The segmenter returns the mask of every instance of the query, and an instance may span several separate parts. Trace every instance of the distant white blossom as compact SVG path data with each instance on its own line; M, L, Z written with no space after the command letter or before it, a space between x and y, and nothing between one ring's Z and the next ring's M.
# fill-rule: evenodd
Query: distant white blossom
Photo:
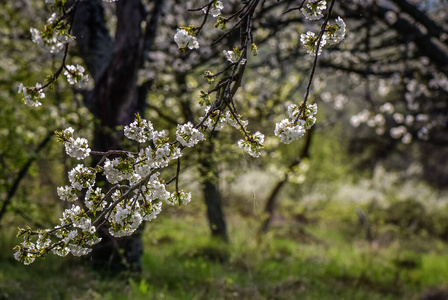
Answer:
M381 106L380 106L379 110L381 113L392 114L394 112L394 108L393 104L389 103L391 102L387 102L385 103Z
M429 131L426 127L422 127L417 133L417 137L422 140L425 141L429 139Z
M399 113L394 113L393 116L394 121L398 124L403 124L404 122L404 118L405 118L403 114Z
M407 132L407 128L404 126L397 126L399 127L394 127L390 129L390 134L392 138L397 139L398 139L404 136Z

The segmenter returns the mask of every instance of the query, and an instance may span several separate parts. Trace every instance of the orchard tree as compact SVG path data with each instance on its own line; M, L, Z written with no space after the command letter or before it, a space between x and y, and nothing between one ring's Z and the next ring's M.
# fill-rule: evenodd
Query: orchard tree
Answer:
M320 59L321 73L313 85L315 100L320 102L320 110L327 114L327 122L319 123L316 129L321 129L336 122L343 124L343 134L339 138L342 144L348 139L348 149L359 168L373 170L379 163L393 170L407 171L401 173L410 176L418 176L439 188L446 188L448 181L446 164L441 163L448 153L447 140L448 52L447 44L448 32L446 1L417 1L392 0L388 1L341 1L335 5L335 12L344 17L350 29L342 46L323 53ZM295 180L293 169L300 165L301 157L307 157L313 153L306 150L308 141L296 157L285 163L283 173L266 199L265 212L269 215L261 229L266 230L274 209L278 194L289 178ZM279 41L276 45L282 45L282 51L275 52L275 59L267 60L272 81L277 79L281 73L284 81L292 74L286 69L303 66L302 61L293 66L289 57L301 55L298 49ZM264 85L263 92L270 101L276 98L274 90L265 91L270 86ZM307 180L307 187L313 184Z
M322 64L347 74L346 86L338 92L344 100L363 99L359 113L350 118L350 122L357 130L351 141L350 149L360 158L360 165L371 167L380 160L386 161L388 165L400 170L408 168L410 162L418 162L422 170L421 177L440 188L447 187L448 181L446 165L440 163L448 153L447 117L448 109L448 13L446 1L421 1L391 0L389 1L359 1L351 3L341 3L341 7L345 12L344 17L347 21L358 26L357 34L347 36L347 48L334 50L328 59L322 60ZM338 99L334 95L320 94L325 100ZM347 59L334 59L336 55Z
M52 229L21 228L19 234L24 240L16 249L15 258L28 264L50 252L63 256L70 253L77 256L86 255L104 238L98 235L99 228L107 228L108 234L114 237L130 236L140 227L143 221L151 221L160 213L163 203L170 205L187 205L191 200L191 193L180 189L181 157L198 148L199 143L208 139L227 126L240 132L241 138L237 143L238 147L254 157L261 157L265 135L251 127L239 112L237 97L250 61L258 54L258 42L254 37L255 28L258 12L276 9L276 3L266 7L264 1L254 0L241 3L214 1L190 6L187 18L193 21L158 30L169 33L171 43L162 35L165 51L162 55L169 58L172 54L180 60L171 63L174 70L190 59L204 70L202 76L208 87L200 91L197 102L204 107L201 118L185 115L184 122L176 124L175 134L161 128L144 118L149 89L158 76L150 74L141 80L139 70L151 71L151 50L156 40L157 27L162 17L165 1L144 2L135 0L117 1L115 9L117 23L113 41L105 21L103 4L99 1L45 1L52 13L44 28L30 28L33 43L52 53L61 53L59 65L54 73L46 77L46 83L37 83L31 86L20 84L19 89L25 104L34 107L45 106L45 92L64 77L74 87L75 91L84 95L84 101L96 118L92 151L89 140L79 136L72 127L55 132L68 155L78 160L85 160L92 156L93 166L79 164L68 172L69 185L59 187L57 191L61 200L73 203L71 207L65 210L59 224ZM345 36L345 24L341 17L331 18L335 2L310 0L283 12L302 15L314 24L314 30L300 35L301 44L313 60L305 96L302 101L293 101L286 111L288 116L279 121L272 129L281 142L288 144L304 136L316 121L317 105L309 102L310 91L319 56L325 46L338 44ZM225 46L215 53L222 55L221 63L207 66L207 53L214 52L205 45L210 43L216 47ZM75 42L85 65L70 63L69 46ZM125 124L123 133L130 150L122 149L121 134L115 127ZM166 14L166 25L173 21L173 15ZM138 264L138 259L129 258L128 264ZM175 11L184 5L171 5ZM129 247L135 252L139 252L138 246ZM186 84L180 77L178 85ZM107 184L102 183L102 176L107 180ZM206 21L213 19L214 26ZM185 15L186 11L177 12Z

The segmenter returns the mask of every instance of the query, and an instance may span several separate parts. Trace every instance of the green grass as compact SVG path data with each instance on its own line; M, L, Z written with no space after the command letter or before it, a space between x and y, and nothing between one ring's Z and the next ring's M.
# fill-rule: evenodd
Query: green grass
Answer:
M230 228L231 243L227 245L217 241L210 240L207 226L203 218L188 215L172 217L165 215L158 218L148 225L144 237L145 251L143 259L143 270L141 274L120 274L104 278L90 271L86 260L50 256L44 261L38 261L30 266L24 266L14 261L10 247L15 240L3 232L0 268L0 299L198 299L417 299L426 291L434 287L442 287L448 280L448 262L445 245L439 241L433 251L423 253L410 250L401 250L399 241L383 248L369 244L361 238L346 235L336 226L326 226L323 222L305 227L306 233L315 237L314 241L304 239L290 228L285 233L285 228L277 227L262 237L257 239L255 222L234 216L229 223L238 225ZM417 267L408 269L398 266L397 260L414 259L418 261Z

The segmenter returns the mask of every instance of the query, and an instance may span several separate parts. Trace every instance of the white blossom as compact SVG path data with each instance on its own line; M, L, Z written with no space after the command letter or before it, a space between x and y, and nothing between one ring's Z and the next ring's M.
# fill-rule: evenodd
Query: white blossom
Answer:
M301 36L300 40L303 45L303 46L307 51L307 53L315 57L317 48L318 40L318 36L316 36L314 32L309 31L305 34L301 34ZM325 45L326 43L326 35L322 35L321 41L319 45L319 50L317 54L317 55L321 55L322 49Z
M38 29L34 28L30 28L31 37L33 42L38 46L47 50L52 53L56 53L62 50L66 44L74 40L74 38L65 31L59 31L55 29L52 36L48 36L46 35L44 39L42 33Z
M226 115L224 115L221 110L216 110L212 112L211 112L208 117L201 125L207 127L207 129L212 130L220 131L224 128L224 124L226 120ZM205 109L205 114L208 115L210 108L211 110L211 106L207 106ZM200 117L199 120L201 122L203 121L205 117Z
M116 184L123 180L128 179L129 175L128 173L122 171L123 163L117 158L112 160L106 159L106 160L103 167L106 178L111 184Z
M259 157L261 154L261 150L263 146L265 135L257 131L256 133L250 136L245 138L245 140L239 140L238 143L238 147L246 152L253 157Z
M84 167L82 164L78 164L77 166L70 171L69 170L68 177L70 182L72 186L73 187L79 190L83 188L89 188L94 185L95 181L95 174L92 168Z
M190 192L186 193L183 191L179 191L179 193L175 192L171 194L171 196L165 201L170 205L187 205L191 200L191 194Z
M394 108L393 104L389 103L391 102L388 102L384 103L381 107L380 105L379 111L382 113L392 114L394 112Z
M36 88L30 88L23 85L23 83L20 83L18 89L18 94L23 93L24 98L23 99L25 104L32 107L37 107L42 105L42 104L38 99L46 98L45 97L45 93L43 93L41 84L37 83L35 87Z
M183 125L178 124L176 133L176 137L179 142L184 146L188 147L192 147L198 143L200 141L205 139L204 135L198 130L194 128L192 123L190 122L187 123Z
M335 19L336 24L334 25L329 25L327 26L327 30L325 36L326 36L326 40L330 46L338 43L344 39L345 37L346 29L346 25L342 18L338 17L339 18Z
M76 193L76 189L75 189L71 186L65 186L63 187L58 187L57 189L57 193L61 200L65 201L72 202L76 201L78 198Z
M75 65L67 65L64 74L67 78L67 80L70 84L75 85L73 84L78 84L79 87L85 87L87 83L89 78L88 75L84 75L85 69L83 66L79 65L73 66Z
M319 1L313 0L308 0L306 6L301 9L301 11L308 20L317 20L321 19L324 15L323 16L322 11L326 9L326 1L322 0L317 0Z
M142 120L137 120L130 124L131 125L126 125L124 128L124 135L129 139L138 141L139 143L143 143L147 141L148 139L152 139L153 137L153 126L151 122L144 119L140 119Z
M86 207L90 209L90 210L101 211L105 209L108 204L108 202L104 200L105 195L102 192L101 188L97 187L96 189L90 188L88 189L86 193L85 200Z
M149 181L148 182L142 189L143 193L145 197L145 201L164 200L165 200L170 197L170 193L166 191L166 187L163 181L158 177L159 175L160 174L156 173L151 176Z
M134 202L132 198L130 201L125 201L117 205L113 210L108 219L112 226L109 229L110 234L115 237L129 236L138 228L141 223L143 219L139 212L139 206L138 202Z
M231 50L223 50L223 53L227 60L232 63L236 63L238 60L238 58L235 52Z
M86 255L92 251L92 249L91 248L87 248L83 247L73 244L68 244L67 246L70 251L72 254L73 255L79 257L85 255Z
M309 104L305 106L301 112L303 104L300 106L293 104L289 105L287 109L289 118L284 119L276 124L274 132L275 136L279 138L282 143L288 144L304 136L307 130L311 128L315 124L316 120L317 108L317 104L316 103L312 104Z
M196 37L190 34L187 30L183 29L177 29L177 31L174 37L174 40L177 44L179 49L184 49L188 47L190 49L195 49L199 48L199 44Z
M397 126L399 127L394 127L390 129L390 134L392 138L397 139L401 138L403 136L407 133L407 130L405 126Z
M84 138L78 138L74 139L73 137L70 137L68 141L65 142L65 148L66 152L69 156L78 159L76 160L81 160L86 158L90 155L91 149L90 149L88 144L88 140Z
M209 10L209 13L214 17L218 17L221 13L221 11L224 7L221 1L214 1L211 6ZM204 7L203 9L204 13L207 13L207 7Z
M285 119L280 122L276 124L274 132L275 136L279 138L282 143L288 144L302 137L303 137L306 132L305 128L303 126L304 121L300 120L298 121L302 121L302 123L294 124L294 122L288 119Z
M43 46L44 43L40 32L38 29L34 28L30 28L30 30L32 41L40 47Z
M56 13L53 13L47 21L47 24L51 24L55 22L57 20L58 16Z
M67 136L68 137L72 137L74 132L74 129L71 127L66 128L63 132L63 134Z
M163 202L159 201L158 202L144 203L140 207L140 214L141 214L144 221L150 221L156 218L159 213L161 212L162 208L162 203Z

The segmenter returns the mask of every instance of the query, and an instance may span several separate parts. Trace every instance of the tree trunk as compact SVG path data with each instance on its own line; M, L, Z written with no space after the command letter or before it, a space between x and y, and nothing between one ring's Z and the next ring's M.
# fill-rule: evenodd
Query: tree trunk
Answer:
M116 2L117 27L115 37L113 41L106 26L102 1L98 0L80 1L74 20L73 31L76 38L79 52L95 82L95 89L87 96L86 103L95 116L93 149L101 151L105 151L113 149L120 149L122 134L116 131L115 126L132 123L135 113L144 111L145 100L149 89L147 85L142 88L137 87L137 73L143 62L143 57L154 41L158 21L163 4L161 0L156 1L153 13L144 32L142 30L142 22L147 18L141 0L132 0L120 1ZM117 271L127 269L137 271L141 270L142 243L141 238L141 228L133 236L124 238L114 238L105 229L101 229L100 234L103 240L92 252L92 266L96 269L104 269L112 271Z
M209 139L204 146L204 151L199 160L200 168L200 174L203 179L202 188L204 199L207 209L207 216L212 236L228 243L228 237L225 219L222 207L222 198L218 184L219 173L217 171L214 159L212 154L214 150L213 139Z
M207 209L207 217L212 236L213 237L218 238L226 242L228 241L228 237L224 213L222 209L222 196L218 186L219 178L219 174L216 169L215 161L212 154L214 152L213 137L216 137L217 132L213 133L211 138L204 142L200 156L198 160L199 169L202 180L202 190L204 199ZM194 114L191 106L191 102L188 97L187 99L181 99L181 106L185 121L194 123ZM175 77L180 90L180 95L187 95L186 74L180 73Z

